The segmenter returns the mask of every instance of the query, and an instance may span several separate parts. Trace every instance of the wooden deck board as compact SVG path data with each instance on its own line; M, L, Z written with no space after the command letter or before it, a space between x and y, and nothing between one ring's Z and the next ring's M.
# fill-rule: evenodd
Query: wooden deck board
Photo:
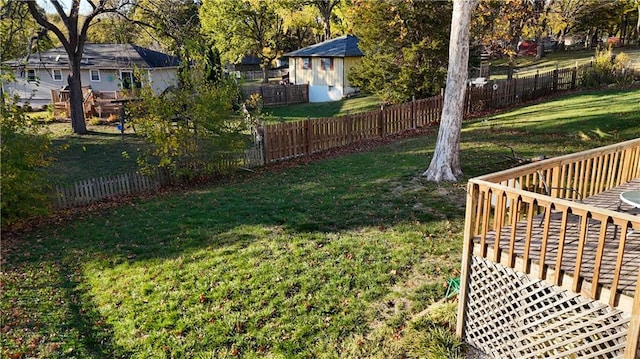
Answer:
M623 260L623 266L618 286L618 292L628 296L634 296L635 292L638 273L640 269L640 231L628 231ZM613 280L621 228L610 223L607 226L605 248L599 278L600 285L610 289ZM580 224L578 215L569 215L567 225L562 260L561 270L564 274L572 276L574 272L578 249ZM602 225L599 220L590 219L588 223L588 230L587 237L584 247L580 278L589 282L593 280L598 242L598 236ZM619 203L619 196L622 192L632 190L640 190L640 179L636 179L623 185L585 199L582 203L604 209L617 210ZM549 229L549 238L544 259L545 265L549 268L555 269L560 234L561 214L552 212ZM541 254L544 226L541 222L542 215L538 215L534 222L534 226L530 244L530 260L539 264ZM525 246L526 221L521 221L516 224L516 231L514 251L518 258L523 258ZM500 230L500 249L504 255L508 253L512 227L507 225ZM495 243L495 231L487 233L486 243L491 248ZM631 213L640 215L640 211L623 204L621 210ZM473 238L476 244L480 243L480 238Z

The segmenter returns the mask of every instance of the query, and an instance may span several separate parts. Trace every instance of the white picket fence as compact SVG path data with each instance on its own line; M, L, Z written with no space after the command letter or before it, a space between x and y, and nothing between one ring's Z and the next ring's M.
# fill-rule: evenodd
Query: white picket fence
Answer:
M149 176L136 172L111 176L107 176L86 180L75 181L72 186L55 186L53 197L53 204L56 209L63 209L87 205L102 200L106 198L136 194L158 190L162 186L168 184L170 180L169 176L163 171L158 170L154 175Z
M156 191L164 186L177 182L167 171L158 169L153 175L146 175L136 172L77 181L70 186L64 186L58 185L53 188L52 202L54 209L64 209L89 205L107 198L137 194ZM265 163L262 141L257 141L256 145L246 150L241 157L231 156L227 159L216 164L212 164L212 169L222 172L226 170L243 167L248 168L260 166Z

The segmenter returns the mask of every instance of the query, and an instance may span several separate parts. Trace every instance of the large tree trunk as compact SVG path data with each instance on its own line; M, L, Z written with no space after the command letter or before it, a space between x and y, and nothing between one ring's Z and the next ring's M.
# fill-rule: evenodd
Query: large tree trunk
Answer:
M81 80L80 67L81 57L71 59L71 72L68 78L68 82L70 94L70 110L72 129L75 134L86 134L87 130L85 120L83 105L83 98Z
M545 52L543 40L541 33L539 31L536 37L537 46L536 51L537 49L536 55L536 59L541 59L545 56Z
M323 19L324 39L324 41L331 39L331 27L330 23L331 19L331 9L329 9L328 12L324 12L322 13Z
M471 13L478 0L454 0L449 52L449 62L443 108L435 151L429 167L423 174L429 181L456 181L462 174L460 163L460 133L464 113L465 93L467 87L469 48L469 33Z
M325 20L324 27L324 33L325 33L324 37L324 41L331 39L331 30L329 16L329 19Z

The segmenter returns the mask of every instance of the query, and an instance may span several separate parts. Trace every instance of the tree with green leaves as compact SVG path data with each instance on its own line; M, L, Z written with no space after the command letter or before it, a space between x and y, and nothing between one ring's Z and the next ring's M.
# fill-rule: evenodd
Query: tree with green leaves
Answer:
M262 0L203 0L200 10L200 17L204 34L211 38L219 51L223 62L238 63L245 55L252 55L258 57L261 61L261 67L263 71L263 82L268 83L268 73L273 61L281 55L283 51L282 41L284 37L284 21L279 13L280 5L278 1Z
M299 1L292 0L282 2L282 7L279 12L284 22L284 30L285 36L282 47L284 52L294 51L301 48L312 45L320 41L323 29L318 20L318 12L317 8Z
M447 46L450 24L451 4L447 2L411 1L400 0L376 1L354 0L348 16L353 25L354 33L360 39L359 46L365 56L360 63L352 68L348 76L351 83L365 91L377 94L386 102L396 103L408 100L413 96L423 98L438 93L444 84L447 62Z
M578 1L570 0L555 0L545 5L547 8L545 17L549 32L554 35L562 42L566 36L576 33L586 33L590 34L588 40L585 44L589 44L593 41L593 37L597 40L599 32L604 31L612 35L617 32L616 28L619 27L626 14L631 10L635 10L634 0L607 1L591 0ZM598 44L590 44L594 46Z
M201 59L204 52L205 42L201 32L201 27L199 13L200 2L189 0L135 0L135 3L126 14L126 19L131 23L139 25L140 32L135 39L136 43L151 47L159 47L165 52L172 54L181 58L185 64L196 58Z
M49 208L48 183L44 169L51 164L52 160L50 155L51 141L48 135L44 133L40 124L27 116L25 107L18 106L18 98L12 98L5 94L1 94L4 98L0 104L0 155L2 159L0 171L0 185L1 213L1 226L13 225L32 216L46 214ZM6 72L3 76L9 76Z
M22 58L27 56L37 49L44 50L52 47L51 41L45 32L43 33L41 28L33 19L30 15L28 6L25 2L16 0L0 0L0 63L4 61Z
M130 110L137 133L142 135L148 144L140 155L138 161L143 171L153 172L156 168L164 168L177 177L190 179L215 175L230 169L225 164L242 157L250 137L246 122L236 114L239 91L236 83L229 79L221 79L217 84L207 80L203 70L201 67L192 69L189 85L167 91L160 95L155 95L150 88L144 88L140 95L141 100Z
M140 37L140 28L134 23L117 14L110 13L108 14L104 14L96 19L94 23L88 30L88 38L90 43L101 43L108 44L112 43L125 44L142 44L138 41Z
M205 64L204 77L206 82L210 84L215 85L219 84L224 80L224 75L219 52L214 46L210 46L212 47L207 48L205 54L205 59L204 66Z
M507 55L513 60L517 54L517 46L527 28L530 24L534 16L531 0L480 0L474 12L472 23L473 42L484 44L485 50L491 51L491 45L497 43L502 44L502 55Z

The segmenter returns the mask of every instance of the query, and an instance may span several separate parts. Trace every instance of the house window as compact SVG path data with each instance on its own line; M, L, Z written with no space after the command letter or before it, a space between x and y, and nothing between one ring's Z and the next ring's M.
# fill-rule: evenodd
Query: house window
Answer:
M321 69L325 71L333 70L333 58L322 58L320 59Z
M134 75L133 71L121 71L121 75L122 87L124 89L130 89L141 88L141 83L139 79Z
M58 69L53 69L53 74L52 72L53 80L56 81L62 81L63 79L62 74L62 70Z
M100 71L98 70L90 70L90 81L93 82L100 82Z
M312 69L312 59L309 57L304 57L306 58L301 58L301 68L305 70L309 70Z
M38 80L36 74L36 70L34 69L28 69L27 72L27 81L30 82L35 82Z

